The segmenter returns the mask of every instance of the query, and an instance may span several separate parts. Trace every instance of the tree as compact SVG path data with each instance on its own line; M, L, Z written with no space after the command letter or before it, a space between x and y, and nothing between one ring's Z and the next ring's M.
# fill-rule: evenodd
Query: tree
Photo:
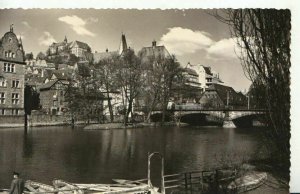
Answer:
M129 114L133 115L133 104L135 99L136 99L140 92L141 86L143 82L143 75L142 77L143 72L141 64L141 61L139 57L137 57L132 49L127 49L129 50L124 51L119 61L117 61L116 76L117 85L120 87L122 93L123 101L124 112L125 112L124 118L124 122L125 126L126 126L129 120Z
M77 58L75 54L71 54L69 55L68 64L73 65L79 61L79 60L78 56Z
M27 53L25 56L25 59L28 60L33 60L34 57L32 51L31 53Z
M68 107L72 115L72 116L76 116L86 120L89 124L90 119L97 117L99 122L101 116L103 96L99 89L99 87L96 81L95 74L89 66L88 64L78 64L78 69L75 70L75 75L73 79L69 81L69 83L66 94L66 99L68 102Z
M238 9L236 10L227 10L220 14L215 14L216 17L229 25L232 33L232 37L236 40L240 50L240 59L245 73L254 84L261 83L265 86L266 102L268 112L269 126L265 133L265 144L270 152L270 158L274 165L279 166L288 176L290 163L290 146L289 142L290 136L290 72L289 70L291 65L290 58L290 44L291 40L290 35L291 23L290 25L291 15L290 10L260 9Z
M182 69L180 66L180 64L177 60L174 54L171 56L166 58L162 61L159 63L157 63L158 68L162 71L162 94L161 92L162 98L161 96L162 104L162 123L164 123L166 117L167 107L173 92L173 86L177 78L181 77Z
M92 66L94 66L94 71L98 84L99 87L104 89L104 93L106 94L106 98L108 102L108 105L110 117L110 121L113 122L114 118L113 105L111 101L112 96L111 95L112 92L116 92L118 89L116 81L116 67L118 63L119 57L120 56L114 55L108 58L104 58Z
M45 60L46 59L46 55L42 52L39 52L37 55L36 59L39 60Z

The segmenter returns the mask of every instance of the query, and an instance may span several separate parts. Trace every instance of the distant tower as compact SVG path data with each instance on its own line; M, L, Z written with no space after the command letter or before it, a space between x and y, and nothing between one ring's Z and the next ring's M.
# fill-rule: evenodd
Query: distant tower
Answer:
M120 56L123 52L123 51L127 50L127 44L125 34L122 33L120 45L119 50L119 52Z
M67 37L65 36L64 42L67 43Z
M25 55L22 42L21 36L20 35L19 39L18 43L19 41L19 45L20 51L21 49L24 55L25 58Z
M13 32L13 24L11 24L10 27L10 32Z

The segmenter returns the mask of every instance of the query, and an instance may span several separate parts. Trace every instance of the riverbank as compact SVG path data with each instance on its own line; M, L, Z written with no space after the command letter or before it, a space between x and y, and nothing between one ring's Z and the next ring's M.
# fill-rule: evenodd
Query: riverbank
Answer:
M100 130L117 129L135 128L153 127L170 126L176 126L176 123L174 122L165 122L164 124L157 122L153 122L149 123L130 123L126 126L125 127L124 123L112 123L98 124L94 124L88 125L83 128L86 130ZM185 125L180 125L183 126Z

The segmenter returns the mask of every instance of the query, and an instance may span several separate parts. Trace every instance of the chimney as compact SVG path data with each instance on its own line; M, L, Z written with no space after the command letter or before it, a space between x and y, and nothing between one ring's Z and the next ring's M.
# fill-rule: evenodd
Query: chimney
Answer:
M106 54L108 52L108 48L106 48Z
M152 46L155 47L156 47L156 41L154 39L152 42Z

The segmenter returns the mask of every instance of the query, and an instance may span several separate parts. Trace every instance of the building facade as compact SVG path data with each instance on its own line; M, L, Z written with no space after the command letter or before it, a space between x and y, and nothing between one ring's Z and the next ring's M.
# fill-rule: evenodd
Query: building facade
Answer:
M198 82L203 90L204 91L213 84L219 84L223 83L219 76L219 73L216 72L211 70L211 67L198 64L196 65L192 64L188 64L188 67L191 69L195 70L198 75Z
M65 93L69 82L62 80L55 80L47 82L39 87L40 95L40 105L42 106L42 110L48 114L55 115L61 115L66 110L67 106L65 98Z
M19 115L24 113L24 92L25 70L25 60L23 47L21 39L18 40L17 36L13 31L12 25L9 32L5 33L0 42L0 115Z
M56 43L57 42L53 42L49 47L47 51L47 55L49 59L53 58L56 56L61 56L65 58L69 58L70 56L70 54L74 54L77 57L82 60L86 60L91 54L91 50L90 46L86 43L79 41L76 40L71 42L68 42L67 38L65 37L64 41Z

